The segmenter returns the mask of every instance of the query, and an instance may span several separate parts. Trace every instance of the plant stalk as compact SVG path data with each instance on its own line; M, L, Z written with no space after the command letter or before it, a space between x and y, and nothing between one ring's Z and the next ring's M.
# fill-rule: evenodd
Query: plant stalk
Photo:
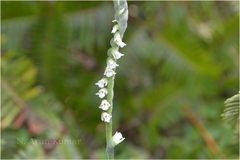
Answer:
M112 118L110 122L111 123L106 123L106 137L107 147L106 149L108 156L109 159L114 159L114 147L112 147L109 143L112 137ZM108 92L107 99L110 104L110 107L107 112L108 112L108 114L112 115L113 104L114 90L113 91L114 87L114 83L115 75L114 75L108 79Z
M125 46L126 44L122 42L123 35L127 27L128 13L128 8L127 1L125 0L113 0L114 4L115 14L115 19L114 21L118 28L118 32L114 32L114 27L112 33L114 33L114 37L113 40L115 44L111 44L112 47L116 49L117 49L117 52L119 55L118 50L120 45L121 48ZM106 123L106 139L107 145L106 150L108 157L108 159L114 159L114 148L116 144L116 143L120 143L121 140L123 140L121 136L119 138L119 134L116 135L118 141L113 144L115 142L112 142L112 118L111 118L109 123ZM109 109L107 111L108 114L112 116L113 104L114 90L114 84L115 74L109 77L108 78L108 84L107 91L108 89L107 96L107 100L110 105ZM116 57L118 56L115 55L114 61L115 59L115 61L121 57L117 58ZM115 71L115 67L111 70ZM111 54L115 54L117 53L114 53ZM119 38L118 36L119 34Z

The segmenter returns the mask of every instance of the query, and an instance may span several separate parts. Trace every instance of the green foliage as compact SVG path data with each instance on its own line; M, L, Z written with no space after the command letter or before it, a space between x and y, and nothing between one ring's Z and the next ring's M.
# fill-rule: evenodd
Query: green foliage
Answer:
M36 2L31 1L27 2L19 1L15 2L11 1L2 1L1 3L1 7L4 8L1 13L2 15L2 17L1 18L5 20L6 19L15 18L19 17L28 16L34 14L34 9L36 9Z
M2 66L1 64L2 74L1 78L2 86L2 107L1 122L1 126L3 129L8 127L11 126L14 120L19 114L22 111L27 107L27 105L24 101L34 97L39 94L39 91L37 87L32 85L34 85L37 71L37 68L33 66L33 65L32 61L31 61L25 57L20 57L16 58L16 54L14 51L2 56ZM17 68L14 66L18 66Z
M39 17L36 22L31 28L30 32L30 36L32 45L29 49L29 55L35 58L35 63L39 64L39 75L41 76L39 79L40 83L44 84L47 90L52 90L58 92L57 98L63 100L64 97L66 97L66 87L67 83L64 81L67 80L60 77L68 77L67 73L69 69L67 66L67 62L63 59L68 59L69 45L69 41L68 32L61 17L60 10L60 6L57 4L44 2L39 5L40 9L39 10ZM54 82L58 81L58 83Z
M190 122L183 110L185 106L191 107L208 131L219 147L221 153L227 158L238 158L239 144L232 128L222 123L220 115L224 109L223 101L238 91L238 71L239 19L238 2L137 2L129 1L129 20L128 27L123 40L128 45L120 51L125 54L119 63L116 76L113 114L115 118L113 124L114 131L120 131L126 139L122 146L116 148L116 158L155 158L159 159L170 158L190 158L194 159L221 158L213 154L194 124ZM24 158L20 151L26 154L29 159L33 155L45 158L58 158L57 153L66 158L70 155L74 158L105 158L105 126L100 120L99 100L95 95L98 88L94 85L102 75L111 37L111 30L114 11L112 2L57 2L53 3L45 2L2 2L2 34L6 40L2 45L2 80L2 107L1 122L6 127L2 129L2 140L4 157L14 158L8 151L10 150L16 153L16 158ZM43 137L47 138L60 137L61 133L59 126L64 126L68 131L66 136L82 140L78 146L65 146L65 152L61 149L63 146L54 149L45 156L41 155L44 148L37 146L20 145L16 145L15 137L21 136L26 139ZM18 129L14 129L14 123L22 112L15 101L12 92L5 87L10 85L12 90L34 111L29 114L44 119L46 123L40 123L48 129L40 133L32 135L26 121ZM237 98L226 101L226 112L233 112L237 118ZM226 121L237 124L235 119L225 117ZM28 9L15 10L18 5Z
M53 157L66 158L79 158L82 156L77 151L78 144L69 144L67 148L64 143L57 146L55 150L48 155L45 154L47 148L42 146L38 143L34 143L34 140L39 139L51 139L56 137L60 137L60 141L69 140L73 141L78 138L80 142L79 136L74 139L69 133L63 133L59 129L59 127L64 127L67 123L63 122L59 117L63 112L63 107L57 102L54 99L51 95L45 95L41 93L38 86L35 86L36 83L37 69L32 61L25 56L17 56L15 52L9 52L2 56L2 67L1 65L2 74L1 78L2 86L1 90L2 94L1 128L3 131L1 139L1 158L8 158L22 159L31 158L49 158ZM64 114L63 118L68 120L73 126L74 122L69 114Z
M44 158L44 152L42 148L41 149L41 145L37 144L29 144L25 150L26 151L19 151L19 153L13 157L15 158L13 159L30 159L28 158L35 159L40 159Z
M225 103L225 107L224 112L221 116L223 117L223 121L224 120L230 125L237 129L238 132L239 120L239 110L240 106L239 101L240 97L240 93L238 94L237 94L227 99L224 103Z

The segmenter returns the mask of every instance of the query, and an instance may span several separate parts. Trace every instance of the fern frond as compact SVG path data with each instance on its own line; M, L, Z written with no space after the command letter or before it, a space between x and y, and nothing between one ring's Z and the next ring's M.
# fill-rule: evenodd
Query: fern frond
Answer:
M35 87L32 86L35 82L36 71L37 71L32 62L28 59L26 57L16 58L16 55L12 57L10 57L12 56L7 54L3 56L2 57L2 61L3 63L1 67L2 71L1 83L2 89L2 104L1 123L1 128L3 129L7 127L12 125L13 122L20 112L27 108L27 103L26 101L34 97L39 94L39 90Z
M16 144L17 131L13 129L14 128L19 128L22 124L25 119L18 121L18 117L20 117L21 113L25 112L28 108L28 100L29 100L35 97L39 94L39 90L34 86L36 77L36 69L33 64L33 62L24 56L20 57L14 52L9 52L1 56L2 63L1 68L1 91L2 95L1 108L2 109L1 116L1 129L3 135L1 141L2 145L1 150L2 154L2 158L14 158L12 153L16 151L18 146ZM8 150L11 150L12 154L9 154ZM12 132L8 130L12 128Z
M239 112L240 106L239 101L240 97L240 93L237 94L229 98L224 102L225 106L225 109L222 115L220 116L222 116L224 121L225 121L230 125L234 127L239 124Z
M19 145L16 145L17 138L22 138L18 135L21 131L13 129L9 131L10 128L17 128L22 126L15 126L16 118L20 116L22 112L27 112L25 121L29 129L24 134L28 135L28 131L30 132L31 128L30 123L35 124L37 123L41 125L41 127L48 129L47 138L59 137L63 139L72 139L67 133L63 138L59 129L59 126L63 126L63 122L61 120L58 116L59 111L63 108L54 98L49 95L40 94L39 90L35 86L36 74L37 70L31 60L24 56L20 57L17 56L16 53L7 53L2 56L2 64L1 68L2 72L1 83L2 100L1 103L2 108L1 117L1 130L3 131L3 135L1 138L1 146L2 158L12 158L23 159L29 158L36 159L34 158L58 157L61 152L62 157L68 158L67 154L70 153L72 158L77 158L81 157L77 150L77 145L70 145L60 146L49 155L46 156L44 151L42 147L38 144L31 144L26 143L26 148L20 151L14 156L13 152L15 152L19 149ZM46 104L43 104L43 100L45 100ZM49 108L49 102L52 102ZM65 117L70 115L64 114ZM46 106L44 110L42 106ZM11 153L7 152L11 149Z
M93 50L94 46L99 50L103 48L107 44L109 39L111 35L109 31L111 28L111 23L107 23L113 19L113 9L110 4L106 3L107 4L100 5L94 8L87 9L77 12L67 13L63 15L63 20L64 22L71 32L70 33L70 39L73 43L74 47L78 48L91 54L93 54ZM31 46L31 42L27 35L27 32L37 20L36 16L32 17L16 18L2 21L2 25L1 27L2 31L2 35L6 35L8 39L5 45L1 46L3 50L8 50L13 48L18 49L22 49L23 47L28 48ZM80 2L83 3L85 2Z

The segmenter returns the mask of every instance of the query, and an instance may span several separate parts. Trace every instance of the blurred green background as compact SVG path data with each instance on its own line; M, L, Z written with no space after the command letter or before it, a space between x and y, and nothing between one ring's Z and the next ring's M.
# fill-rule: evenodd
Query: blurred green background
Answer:
M128 27L123 39L127 46L119 51L126 55L118 61L119 65L115 81L115 90L113 118L113 132L120 131L126 139L115 148L115 158L154 159L172 159L179 158L183 159L238 158L239 147L238 136L233 128L222 121L220 116L224 109L224 101L238 92L239 20L239 1L168 2L162 1L143 2L129 1L129 16ZM86 158L106 158L105 147L105 125L100 119L101 111L99 107L101 100L94 94L99 90L95 83L102 78L106 65L107 51L110 46L111 32L114 16L114 9L112 1L84 2L79 1L65 2L15 2L1 1L1 8L1 105L1 158L43 158ZM40 143L44 140L54 139L61 143ZM71 144L66 144L63 140L71 140ZM73 140L81 140L74 144Z

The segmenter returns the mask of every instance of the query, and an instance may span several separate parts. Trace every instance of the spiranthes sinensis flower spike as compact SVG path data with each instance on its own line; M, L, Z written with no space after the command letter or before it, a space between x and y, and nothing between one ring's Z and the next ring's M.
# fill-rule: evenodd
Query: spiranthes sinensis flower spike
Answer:
M102 99L100 106L98 107L104 111L101 115L101 120L106 123L106 135L107 143L106 150L109 159L114 159L114 147L120 143L125 139L120 132L116 132L112 137L112 113L113 107L112 103L114 94L114 79L116 72L116 67L118 67L117 60L121 58L121 57L125 55L119 52L119 48L122 48L127 45L122 41L125 31L127 27L128 15L128 7L127 0L113 0L115 13L113 22L114 24L111 33L113 33L113 37L110 41L111 48L107 51L107 53L108 57L106 62L107 66L104 72L104 78L100 80L96 83L95 84L100 87L99 93L95 93ZM107 98L103 98L106 96L107 94Z
M112 138L112 142L114 146L115 146L122 142L125 138L123 138L121 133L120 132L116 132Z
M104 88L102 87L107 86L108 82L107 78L103 78L100 80L96 83L95 84L100 88Z
M98 107L105 111L107 111L110 106L109 102L105 99L103 101L102 99L101 105Z
M107 67L104 73L105 76L110 77L111 77L116 74L115 71L114 71L110 68Z
M118 66L119 66L113 59L109 58L107 60L107 68L113 69L117 67Z
M106 112L103 112L101 116L101 120L107 123L109 123L111 120L112 116Z
M105 88L101 88L98 93L95 94L97 95L101 98L105 97L105 96L108 92L109 91Z

